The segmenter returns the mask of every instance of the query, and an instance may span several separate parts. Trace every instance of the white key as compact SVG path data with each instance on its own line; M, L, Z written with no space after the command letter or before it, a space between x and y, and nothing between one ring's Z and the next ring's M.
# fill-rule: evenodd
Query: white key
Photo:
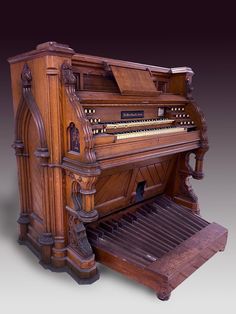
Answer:
M133 122L119 123L109 124L108 122L107 127L108 129L117 128L126 128L134 126L138 126L153 125L157 125L169 123L173 123L174 121L174 119L153 119L155 120L141 121L143 120Z
M116 134L117 138L118 139L122 139L138 137L144 136L157 135L161 134L174 133L184 132L187 130L183 127L176 127L172 128L168 128L149 130L137 132L121 133Z

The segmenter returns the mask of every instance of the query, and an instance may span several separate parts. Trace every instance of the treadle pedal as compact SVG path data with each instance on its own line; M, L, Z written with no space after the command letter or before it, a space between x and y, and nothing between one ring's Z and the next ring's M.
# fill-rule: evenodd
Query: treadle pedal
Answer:
M210 223L181 206L176 204L165 196L160 196L148 203L142 204L134 209L130 208L130 212L121 213L121 215L113 214L97 223L87 227L87 231L90 242L93 247L96 256L96 260L157 291L162 291L163 287L169 291L171 291L175 288L218 251L223 249L225 245L227 237L227 230L216 223Z

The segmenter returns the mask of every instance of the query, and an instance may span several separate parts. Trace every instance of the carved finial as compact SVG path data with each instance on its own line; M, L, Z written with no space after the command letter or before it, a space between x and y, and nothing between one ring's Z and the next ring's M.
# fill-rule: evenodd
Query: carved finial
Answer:
M76 78L73 73L71 64L68 62L66 61L62 64L61 69L61 73L62 79L65 85L75 85L76 81Z
M23 67L22 74L21 72L21 77L22 83L24 88L29 87L31 87L32 77L31 71L27 63L25 63Z
M191 100L193 99L193 98L192 94L194 89L192 83L192 74L187 74L186 77L186 97Z

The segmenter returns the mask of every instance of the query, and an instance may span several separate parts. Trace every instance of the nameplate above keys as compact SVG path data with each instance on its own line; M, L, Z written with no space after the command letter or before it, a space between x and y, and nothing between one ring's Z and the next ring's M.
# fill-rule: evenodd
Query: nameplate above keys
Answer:
M129 119L140 118L144 118L144 111L142 110L138 110L140 111L121 111L121 119Z

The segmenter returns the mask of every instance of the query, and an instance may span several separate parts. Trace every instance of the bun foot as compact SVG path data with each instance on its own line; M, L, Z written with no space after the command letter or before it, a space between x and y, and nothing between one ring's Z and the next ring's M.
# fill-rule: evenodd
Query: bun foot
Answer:
M157 295L158 299L162 300L160 301L165 301L169 300L169 299L171 295L171 293L169 292L158 292Z

